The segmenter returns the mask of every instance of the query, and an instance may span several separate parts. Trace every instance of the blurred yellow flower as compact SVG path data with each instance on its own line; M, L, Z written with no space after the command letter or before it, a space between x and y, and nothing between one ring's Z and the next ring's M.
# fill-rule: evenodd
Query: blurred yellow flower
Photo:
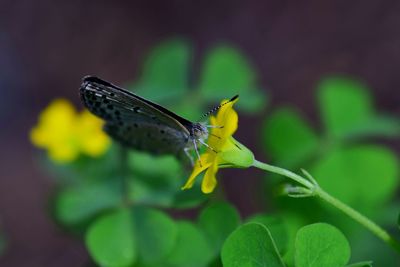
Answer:
M64 99L56 99L40 114L38 123L30 132L30 140L35 146L46 149L50 158L54 161L61 163L65 163L73 161L81 154L92 156L99 156L105 153L111 143L108 137L102 130L103 121L91 114L86 109L79 114L70 102Z
M223 105L220 109L216 117L212 116L210 120L212 125L217 127L212 129L211 133L208 139L208 145L216 151L217 153L209 149L200 156L200 162L198 159L191 174L186 183L181 189L188 189L192 187L197 176L201 173L206 170L206 172L202 181L201 188L203 193L211 193L217 185L216 174L219 168L232 167L237 167L241 168L250 167L254 161L253 153L244 146L235 140L232 136L237 129L238 125L238 116L233 107L238 99ZM223 101L224 104L227 101Z

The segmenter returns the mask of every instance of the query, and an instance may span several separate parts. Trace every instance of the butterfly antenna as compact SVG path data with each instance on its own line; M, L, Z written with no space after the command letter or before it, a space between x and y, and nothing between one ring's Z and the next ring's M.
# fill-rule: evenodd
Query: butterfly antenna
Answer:
M229 100L213 108L209 111L207 113L203 114L200 120L207 117L218 110L225 105L236 100L239 96L240 95L236 95Z

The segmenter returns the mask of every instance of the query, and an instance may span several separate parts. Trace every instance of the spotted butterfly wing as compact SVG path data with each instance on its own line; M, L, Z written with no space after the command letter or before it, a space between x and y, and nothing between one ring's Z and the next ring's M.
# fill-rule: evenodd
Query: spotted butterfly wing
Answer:
M116 140L125 145L132 148L149 152L155 154L171 154L180 155L188 145L191 135L191 130L193 123L181 117L161 106L105 81L93 76L85 76L80 89L80 94L83 104L93 113L106 121L104 128L107 133Z

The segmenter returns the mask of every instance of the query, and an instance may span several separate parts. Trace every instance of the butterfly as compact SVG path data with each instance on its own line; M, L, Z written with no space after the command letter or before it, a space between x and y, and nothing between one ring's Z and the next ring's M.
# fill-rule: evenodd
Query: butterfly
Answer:
M180 158L183 153L187 154L193 165L193 160L189 151L194 148L199 159L198 145L202 144L215 151L204 142L208 137L209 133L208 128L224 126L213 126L198 122L192 122L176 114L162 106L137 95L94 76L86 76L83 79L80 89L80 97L85 107L91 112L105 121L104 129L107 134L125 146L135 149L148 152L152 154L172 154ZM212 109L202 117L205 117L216 111L225 104L233 101L238 98L238 94L228 101Z

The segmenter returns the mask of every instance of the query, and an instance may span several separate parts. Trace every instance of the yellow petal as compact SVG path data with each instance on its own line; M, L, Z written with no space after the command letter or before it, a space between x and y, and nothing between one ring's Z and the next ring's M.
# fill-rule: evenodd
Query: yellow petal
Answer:
M205 174L202 183L201 188L203 193L207 194L212 192L216 186L217 185L216 174L218 170L218 167L217 162L214 162L208 169Z
M78 157L78 151L75 147L62 144L58 146L53 146L48 148L48 154L51 160L55 162L62 163L66 163L70 162L74 160Z
M77 122L77 138L79 141L82 152L87 154L91 156L99 156L103 154L108 148L110 144L110 141L107 135L102 130L103 121L93 115L86 110L79 115Z
M111 144L110 140L106 134L102 133L98 133L91 138L84 141L81 145L82 147L82 151L88 155L94 157L102 155L106 151L107 151Z
M46 132L42 131L42 130L39 126L35 126L37 127L32 128L29 134L30 141L36 146L38 147L45 148L48 142L48 136Z
M224 128L222 128L223 132L223 137L228 137L234 134L238 127L238 115L235 110L231 109L225 113L224 121L223 124Z
M181 189L183 190L191 188L193 185L197 176L211 165L212 163L213 162L209 161L209 157L208 154L202 154L200 158L202 164L200 167L199 161L197 161L192 172L184 186Z

